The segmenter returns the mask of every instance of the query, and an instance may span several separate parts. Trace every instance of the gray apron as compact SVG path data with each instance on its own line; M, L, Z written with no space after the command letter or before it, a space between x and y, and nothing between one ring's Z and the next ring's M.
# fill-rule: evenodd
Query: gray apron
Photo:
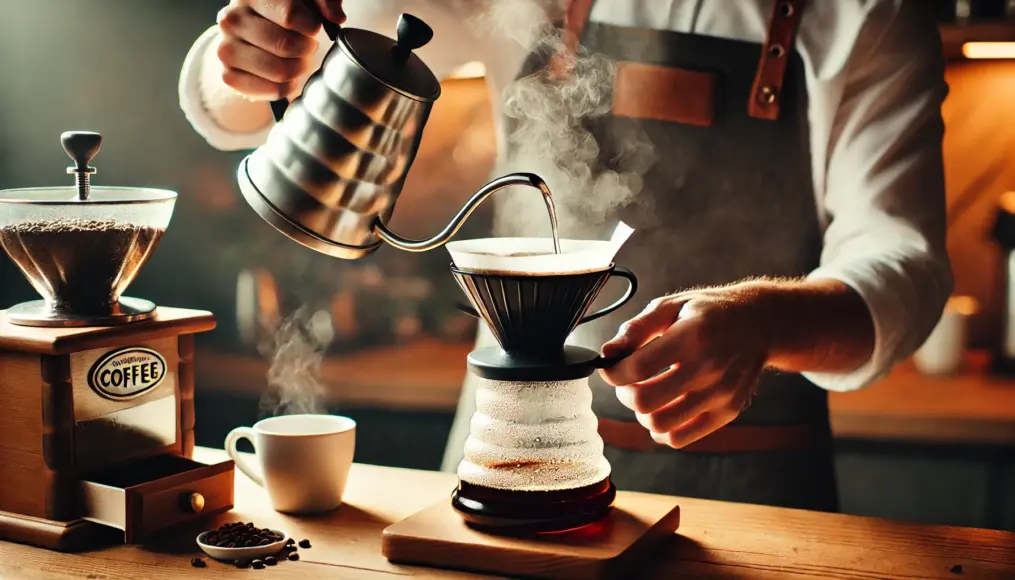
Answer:
M577 328L570 342L597 350L615 335L620 325L640 312L651 299L696 286L719 285L757 276L801 277L818 267L821 239L810 167L806 90L803 62L793 47L793 32L775 20L786 15L775 6L766 45L688 33L628 28L582 21L581 44L590 53L601 53L618 62L714 73L714 108L708 126L618 114L615 100L614 113L588 123L600 146L598 170L626 171L624 149L634 139L649 138L659 158L645 175L642 191L607 215L580 213L589 205L565 199L557 201L561 211L585 223L582 234L589 235L589 224L601 224L600 238L608 236L619 219L636 229L615 262L633 270L640 280L637 297L613 314ZM836 512L838 505L828 420L827 393L798 374L765 372L750 406L726 430L804 426L814 436L808 445L794 448L717 452L673 449L659 445L642 451L616 446L604 435L606 457L612 465L611 477L618 489ZM475 386L467 378L445 456L444 469L453 471L461 459L475 403ZM775 118L750 116L759 107L748 104L759 93L757 78L772 79L772 66L762 72L762 55L783 59ZM602 419L634 423L634 415L596 374L590 378L595 413ZM521 74L525 75L546 65L545 56L532 55ZM780 36L788 49L781 54L771 47L773 35ZM495 344L482 326L477 345ZM594 308L615 298L604 291ZM741 328L734 332L767 332L766 328ZM502 226L497 235L519 235ZM802 2L790 6L799 12Z

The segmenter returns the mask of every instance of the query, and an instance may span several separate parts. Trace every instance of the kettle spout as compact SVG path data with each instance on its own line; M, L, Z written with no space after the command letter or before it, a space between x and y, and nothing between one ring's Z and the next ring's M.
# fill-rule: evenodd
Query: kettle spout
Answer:
M385 242L399 249L412 252L422 252L437 248L449 242L475 210L494 193L507 187L517 185L528 186L539 190L543 197L554 234L553 239L555 253L561 253L559 242L556 232L557 220L553 201L550 190L542 178L532 173L514 173L497 178L483 186L474 194L445 228L432 238L424 240L411 240L401 237L389 230L385 224L378 220L374 228L375 234Z

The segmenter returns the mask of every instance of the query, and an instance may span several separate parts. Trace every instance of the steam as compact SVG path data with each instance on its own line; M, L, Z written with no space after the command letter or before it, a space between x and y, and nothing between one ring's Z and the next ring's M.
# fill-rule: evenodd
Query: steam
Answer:
M325 389L320 376L320 367L326 350L334 336L330 318L326 311L316 311L304 306L282 321L279 325L270 344L265 344L262 349L270 356L271 364L267 375L269 390L262 398L260 405L262 412L272 415L309 413L322 413L325 409L322 399Z
M602 237L616 225L616 220L606 223L606 215L633 202L642 188L642 177L657 160L652 144L634 120L624 120L623 128L610 134L615 144L607 156L588 127L611 111L616 64L604 55L591 53L580 46L576 54L564 63L571 73L561 79L546 67L517 79L506 88L503 95L503 113L508 119L508 152L500 172L527 171L541 175L550 188L557 208L561 234L566 237ZM480 30L500 35L520 44L528 52L536 52L548 61L551 55L563 52L563 31L553 24L561 21L563 12L560 0L489 0L487 9L475 22ZM515 193L499 197L496 229L520 236L545 236L549 231L539 196Z

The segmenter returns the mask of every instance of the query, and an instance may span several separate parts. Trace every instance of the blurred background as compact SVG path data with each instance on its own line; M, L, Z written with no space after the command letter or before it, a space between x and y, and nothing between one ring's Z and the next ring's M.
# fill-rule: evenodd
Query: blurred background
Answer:
M192 42L211 24L223 2L199 0L0 0L0 188L70 184L58 135L67 130L95 130L105 137L93 184L168 188L180 194L173 220L158 250L128 292L160 304L213 311L219 328L197 337L197 445L220 446L230 428L252 423L269 411L260 405L269 363L259 349L266 339L261 329L302 307L329 321L334 337L320 366L327 408L358 420L358 462L437 470L458 397L476 324L452 308L460 292L447 272L449 258L444 250L415 255L385 247L366 260L348 262L317 255L278 234L245 206L235 185L234 171L244 153L217 152L191 129L178 105L179 69ZM960 321L950 335L938 334L939 350L958 340L959 362L944 369L905 362L882 383L858 393L834 395L831 402L843 511L908 520L1015 530L1015 379L990 365L990 353L1008 334L1008 252L996 241L995 222L1004 192L1015 189L1015 1L937 1L951 93L944 107L950 250L960 299L946 315ZM472 192L486 181L494 158L493 128L481 66L471 66L445 83L391 226L408 237L427 237L442 227ZM36 296L5 256L0 257L0 309ZM482 210L467 225L462 236L483 235L490 219Z

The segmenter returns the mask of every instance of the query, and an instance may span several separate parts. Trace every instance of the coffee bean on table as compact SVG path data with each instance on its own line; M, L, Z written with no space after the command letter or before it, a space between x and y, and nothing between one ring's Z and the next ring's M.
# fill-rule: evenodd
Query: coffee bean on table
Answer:
M309 540L308 539L304 539L299 542L299 547L306 549L307 549L311 548L311 544Z
M296 544L296 542L293 538L289 538L286 543L287 546L292 546Z
M250 566L250 562L248 560L240 559L239 559L234 561L234 563L235 567L240 568L247 568Z
M288 560L293 561L298 561L300 557L298 552L293 552L288 555Z
M263 569L265 565L264 566L264 562L258 559L256 559L251 562L251 566L255 569Z
M203 568L207 566L206 562L203 559L194 557L191 561L191 565L194 567Z
M277 563L277 559L273 556L269 556L264 559L264 563L269 566L275 566Z

